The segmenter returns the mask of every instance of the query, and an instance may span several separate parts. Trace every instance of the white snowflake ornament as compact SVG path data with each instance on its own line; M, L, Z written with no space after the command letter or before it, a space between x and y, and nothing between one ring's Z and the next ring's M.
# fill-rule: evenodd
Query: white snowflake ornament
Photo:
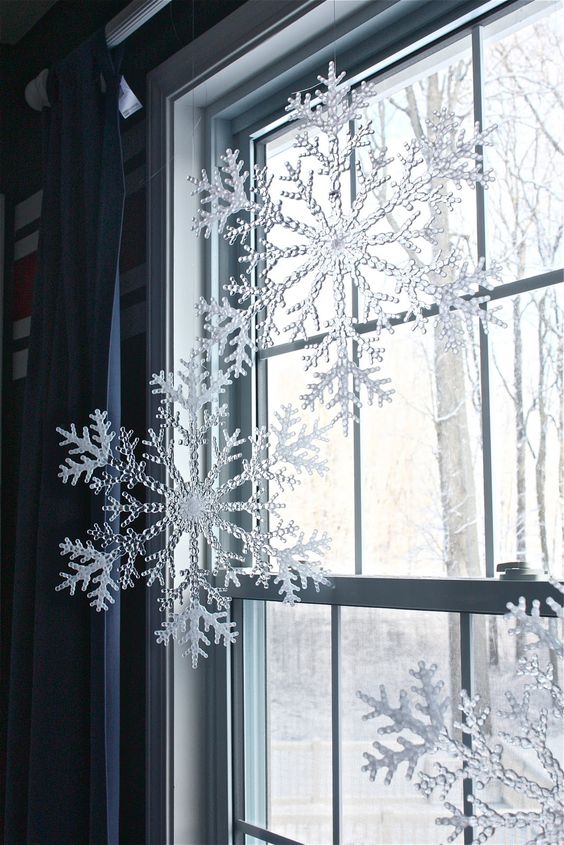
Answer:
M379 372L384 350L380 346L381 333L392 330L402 306L404 319L423 329L429 314L437 311L446 348L459 349L464 335L457 315L461 313L466 324L476 316L486 330L490 322L503 325L492 309L484 309L494 273L486 271L482 261L472 270L455 250L443 255L435 248L433 257L425 258L427 244L438 245L440 214L451 211L457 199L451 189L491 182L492 174L483 172L480 148L486 144L490 132L476 131L466 138L459 119L444 110L435 114L419 137L409 142L398 159L400 175L392 181L388 169L394 158L374 148L372 124L362 117L376 89L372 83L352 88L330 62L327 78L318 77L321 87L312 94L295 93L286 107L290 119L301 124L295 139L296 162L286 162L281 192L268 168L254 167L252 185L237 151L227 150L213 174L189 179L200 198L200 209L192 228L208 238L214 225L230 245L241 244L243 273L226 281L225 290L236 298L250 327L258 319L258 346L270 347L283 332L293 341L323 335L305 355L306 368L315 370L315 378L302 398L305 407L315 407L318 401L334 409L346 432L363 400L381 405L392 397L389 379ZM332 302L332 316L322 321L319 306L329 292ZM401 245L412 257L401 263L389 249ZM358 317L354 312L349 290L357 289L362 305ZM370 324L370 336L358 333L358 321ZM352 169L356 187L354 199L348 199ZM377 199L383 186L387 186L385 200ZM218 309L218 303L208 303L209 310ZM247 331L249 354L254 350Z
M557 736L562 737L561 723L564 718L564 692L555 679L553 665L541 666L539 655L529 653L542 644L562 660L563 643L541 617L539 603L535 600L531 614L527 613L526 602L522 597L517 605L508 602L508 618L517 624L510 633L535 638L521 643L526 653L518 661L516 673L526 681L518 694L506 690L507 710L497 713L508 727L491 737L487 726L492 708L481 703L479 695L471 697L463 690L459 708L464 717L453 724L458 734L448 728L445 719L450 704L443 694L443 683L432 681L437 666L427 667L423 661L411 673L420 683L411 687L412 696L402 690L398 708L390 705L385 686L381 685L379 700L359 691L358 697L373 709L363 719L385 717L389 722L378 729L378 734L392 734L400 748L390 747L380 742L372 743L379 756L365 751L366 764L362 768L374 780L381 769L386 771L385 783L389 784L401 763L407 763L406 777L411 780L421 759L440 751L447 752L448 764L435 762L433 774L418 770L416 787L428 800L437 793L449 815L436 818L437 825L452 829L446 840L453 843L469 826L473 831L473 843L487 843L498 830L520 830L527 834L526 845L556 845L564 841L564 773L562 757L552 752L548 737L550 724L557 725ZM491 783L503 788L505 795L528 798L532 808L524 810L510 804L497 809L478 795ZM473 811L468 815L446 799L454 785L466 779L471 781L474 794L468 797ZM534 762L534 775L516 772L506 760L506 746L515 746L527 753ZM548 598L547 603L559 619L564 618L564 608L554 598ZM551 578L551 584L564 595L564 587ZM414 735L421 740L416 743L410 738ZM545 707L547 697L551 707Z
M324 473L327 467L319 452L326 433L316 423L308 429L291 406L281 408L269 433L262 427L247 436L227 428L227 409L220 397L231 379L228 373L208 371L212 339L200 341L176 380L162 373L152 377L153 392L161 396L157 429L150 429L141 456L137 454L138 441L129 431L112 432L105 412L95 411L90 425L79 434L73 424L69 430L58 429L70 451L60 474L64 482L85 481L95 493L104 495L107 521L90 529L91 541L64 539L60 552L69 558L68 571L60 573L63 580L57 589L68 588L72 595L80 585L97 611L107 610L118 590L130 587L141 577L159 586L163 625L156 633L158 641L167 644L171 638L185 645L195 667L210 641L211 630L216 643L233 643L237 634L229 617L229 601L225 586L247 573L265 586L273 572L285 602L299 602L299 590L310 582L318 589L328 583L321 562L330 545L327 535L316 532L306 538L294 522L283 520L283 506L277 502L278 491L298 485L301 474ZM206 309L207 320L215 321L212 336L229 363L229 372L239 372L246 359L223 336L221 326L233 326L237 319L225 305ZM212 556L211 571L201 568L200 543L205 543ZM179 449L187 454L181 470L177 461ZM203 459L206 448L212 451L208 466ZM221 574L225 583L217 584Z

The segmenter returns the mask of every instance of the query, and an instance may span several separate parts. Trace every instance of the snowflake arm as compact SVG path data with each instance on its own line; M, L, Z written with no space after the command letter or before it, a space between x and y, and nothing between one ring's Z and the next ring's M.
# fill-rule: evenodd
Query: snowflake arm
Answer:
M335 322L321 342L304 356L307 370L315 368L314 381L308 385L306 393L300 396L305 408L313 409L317 402L322 402L330 410L336 408L335 420L341 420L344 434L348 433L349 421L357 417L357 409L361 407L360 392L364 392L370 405L375 404L381 407L383 403L391 400L393 390L386 388L391 379L374 377L381 369L375 365L363 369L356 360L351 358L349 350L349 341L356 345L360 353L368 355L372 361L379 361L380 351L369 341L359 335L352 324L346 318ZM320 360L331 361L331 354L335 357L326 371L318 370Z
M107 413L96 410L90 417L93 423L84 427L80 436L73 423L69 431L62 428L55 429L64 437L60 444L64 446L69 445L73 447L68 452L72 455L80 455L79 461L66 457L65 464L61 466L59 475L65 484L69 479L72 485L76 485L84 473L84 482L89 483L95 470L106 466L109 460L111 451L111 443L115 435L111 430L111 425L107 418Z
M202 204L208 208L200 208L198 216L193 220L193 230L207 238L210 238L212 225L216 222L221 233L224 229L230 216L242 211L250 211L254 209L255 205L247 196L245 185L249 176L248 172L243 170L244 164L238 157L240 151L228 149L221 157L222 165L213 169L211 179L209 179L206 171L202 170L201 178L188 177L188 181L194 186L193 195L200 195Z
M202 298L197 305L196 310L197 315L204 317L204 331L208 333L209 339L201 343L205 349L216 348L219 355L223 356L227 369L226 374L237 378L253 367L253 356L256 350L256 345L251 333L252 320L255 314L254 309L236 309L229 304L225 297L220 303L212 299L208 302ZM229 354L225 355L226 350Z
M276 462L292 467L298 473L304 471L309 475L317 474L323 475L328 472L327 460L321 457L321 443L327 443L326 435L329 427L321 427L316 419L310 431L305 424L301 422L298 410L290 405L282 406L280 411L274 413L274 421L270 427L270 436L273 443L273 456ZM296 484L296 475L287 475L284 480L293 488Z
M555 652L560 658L564 658L564 646L559 637L555 635L543 624L540 612L540 603L537 599L533 601L530 614L527 613L526 600L521 596L517 605L510 602L506 605L509 611L507 618L515 622L515 627L510 630L510 634L514 636L521 634L532 634L536 640L524 643L524 649L528 651L539 647L542 643ZM564 618L562 606L549 596L547 603L554 611L559 618ZM561 586L556 582L557 589L562 590Z
M278 567L278 573L274 580L275 585L279 586L279 592L285 602L292 605L300 601L299 594L300 588L305 590L309 579L313 584L315 589L318 593L321 585L326 586L330 584L319 562L330 548L330 542L326 533L320 534L315 530L308 541L304 540L304 534L300 533L293 545L286 544L283 549L271 547L270 552ZM293 527L291 523L286 530L293 534Z
M77 585L81 584L84 592L92 585L92 590L86 594L90 600L90 605L99 611L108 609L108 604L113 604L115 600L111 591L118 592L120 587L111 577L115 559L115 553L97 550L89 540L84 546L80 540L74 541L67 538L60 546L62 555L69 555L70 561L68 565L72 572L59 572L64 581L54 588L58 591L68 588L71 595L74 595Z
M238 632L232 630L235 624L228 620L228 610L211 612L198 602L194 602L172 613L171 619L164 622L162 628L156 631L157 641L166 645L171 638L187 646L184 656L191 655L193 669L197 667L199 657L207 658L207 654L202 645L209 646L212 642L206 634L213 629L215 645L221 642L227 645L236 641Z
M553 713L556 718L564 719L564 691L554 680L554 676L553 667L549 664L544 668L540 666L539 658L537 654L533 654L528 658L523 656L519 659L517 671L517 676L523 676L529 679L529 683L526 685L524 695L530 696L532 689L547 691L551 700ZM506 718L512 718L510 711L503 714ZM519 702L518 708L522 707L523 702Z
M368 104L370 97L376 93L376 86L371 83L363 83L351 92L351 84L343 83L346 73L337 74L334 62L329 62L327 78L320 75L316 78L324 89L316 89L313 97L310 93L297 92L289 98L286 110L291 120L299 120L303 127L316 129L330 136L336 137L341 129L356 118Z
M474 127L474 134L467 138L461 120L445 108L433 113L433 119L426 120L427 132L423 134L417 143L417 149L420 150L426 162L431 179L445 179L454 183L458 189L463 183L473 188L477 183L485 185L493 181L492 171L483 172L483 158L481 150L490 143L489 139L495 130L495 126L481 133L478 122Z
M478 319L486 334L490 324L506 327L505 323L494 314L500 307L487 309L483 306L490 300L488 295L475 295L478 290L485 289L490 290L493 286L491 281L492 271L485 271L483 259L471 270L467 262L463 263L454 281L427 285L426 291L438 308L439 337L446 350L461 351L465 343L464 325L470 334L474 320ZM463 317L463 321L456 321L456 313Z
M451 826L453 829L452 833L447 837L446 842L451 844L461 834L463 834L464 830L469 827L476 827L473 823L473 818L465 815L465 813L450 802L445 802L444 807L450 814L449 816L439 817L436 820L436 824L442 826Z
M217 407L219 397L231 383L229 375L220 370L212 375L206 368L206 358L200 351L194 351L188 360L181 360L182 369L177 374L178 380L176 384L173 375L162 372L153 375L150 384L154 388L152 393L162 395L167 404L176 404L190 415L196 415L206 406Z

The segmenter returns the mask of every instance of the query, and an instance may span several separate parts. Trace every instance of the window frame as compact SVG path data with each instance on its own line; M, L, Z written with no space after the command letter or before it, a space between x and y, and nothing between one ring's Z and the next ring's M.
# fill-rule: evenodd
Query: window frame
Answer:
M259 1L247 5L156 70L148 79L149 255L148 371L172 370L199 330L195 319L180 336L180 313L185 324L189 303L203 293L213 296L233 257L213 237L187 255L174 225L184 224L195 204L186 199L185 174L211 165L236 134L244 161L252 162L256 140L277 114L289 91L286 79L295 61L286 52L276 64L280 74L275 94L268 97L275 110L264 107L252 87L268 92L275 70L245 77L237 95L220 96L222 80L248 55L320 11L334 5L327 0L279 1L266 14ZM282 600L271 583L266 591L250 582L232 589L232 617L238 624L240 645L228 651L216 648L197 679L178 655L155 647L152 633L158 626L153 603L147 605L148 648L147 653L149 731L147 761L147 841L205 841L209 841L241 843L259 830L245 820L244 755L254 754L260 766L264 750L250 745L245 730L245 717L264 718L264 696L245 696L244 673L250 674L257 688L265 685L264 644L265 602ZM333 589L316 593L310 588L301 593L302 602L331 605L333 744L333 840L340 842L339 740L340 680L340 606L358 606L460 613L462 683L472 692L471 642L472 614L505 614L509 582L494 580L492 524L486 524L486 578L384 578L362 575L332 577ZM421 8L419 16L403 12L397 38L392 45L382 40L368 54L366 31L376 20L369 3L359 0L352 15L344 15L322 39L298 46L298 57L308 56L304 73L291 84L294 91L303 79L311 80L311 67L318 61L322 68L339 37L351 49L352 38L356 63L347 64L345 49L338 54L353 78L374 62L374 49L382 57L376 67L391 72L397 65L417 60L430 46L455 41L472 20L472 42L480 56L482 23L515 9L524 9L533 1L453 0L437 19ZM193 729L200 730L205 722L205 741L198 743L196 759L208 759L209 788L198 791L211 807L204 814L181 814L171 795L193 787L196 767L178 754L179 738L187 735L186 714ZM259 393L249 378L235 388L240 407L255 410L242 421L245 428L265 414L257 405ZM492 300L543 287L553 273L512 283L492 292ZM519 593L529 601L545 598L550 589L546 582L519 582ZM481 121L481 60L474 69L475 119ZM479 193L478 253L483 255L485 240L482 188ZM284 845L292 841L263 829L263 841ZM491 451L484 458L484 483L491 491ZM480 330L480 356L487 369L487 336ZM188 270L199 281L186 293L181 284ZM383 12L406 8L402 0L389 0ZM188 128L191 144L180 143L180 133ZM149 394L148 415L152 419L156 399ZM355 431L355 454L360 449ZM225 51L226 36L232 46Z

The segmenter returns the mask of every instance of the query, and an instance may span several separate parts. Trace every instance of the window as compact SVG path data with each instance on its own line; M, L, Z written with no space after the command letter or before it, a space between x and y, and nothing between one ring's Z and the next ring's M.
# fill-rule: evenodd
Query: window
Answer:
M468 131L475 120L499 127L485 166L495 168L497 180L489 191L464 189L458 208L443 224L442 246L462 249L470 261L483 254L501 264L500 280L489 307L502 306L507 329L494 327L487 336L477 328L463 353L445 352L431 321L426 335L414 334L408 324L399 325L386 343L385 373L393 377L396 396L384 408L363 407L351 437L344 439L338 425L331 431L326 448L331 478L312 480L286 496L286 511L307 530L330 525L333 542L328 564L335 576L368 576L363 585L370 606L357 607L350 597L342 606L326 589L317 603L290 609L273 602L245 602L243 614L247 653L257 648L257 625L262 626L264 665L253 674L244 665L245 737L246 821L300 843L383 843L436 842L437 805L418 797L399 772L389 787L362 774L363 754L377 737L375 723L361 721L367 708L356 696L357 689L375 693L383 682L394 697L410 682L408 671L422 658L437 662L454 702L474 667L475 685L487 699L507 678L511 646L495 613L479 617L469 612L488 592L497 564L514 560L561 575L561 509L558 486L562 376L557 373L564 303L561 286L562 248L552 173L561 165L550 135L558 133L556 11L532 21L506 17L463 32L443 48L440 42L420 57L376 76L381 91L369 107L378 145L396 153L432 112L445 108L463 117ZM279 344L261 353L257 368L258 420L305 392L311 374L304 373L301 357L304 343L282 337ZM291 154L295 130L290 127L254 137L255 152L278 177ZM409 578L439 578L436 589L445 591L432 610L417 598L418 585ZM454 592L468 589L461 581L449 585L448 578L472 578L468 610L462 613ZM381 606L380 577L395 578L392 606ZM460 807L464 802L461 784L449 798ZM358 303L359 331L371 330L362 320L362 303ZM331 412L320 410L321 423L330 422ZM506 584L507 600L516 588ZM359 296L351 284L350 299ZM256 698L265 702L257 712Z
M347 440L334 427L326 445L330 479L308 482L284 501L290 516L298 514L304 529L331 525L332 589L302 595L301 606L283 607L273 586L266 591L249 583L234 591L233 612L242 635L226 666L222 655L213 658L214 716L227 714L230 732L214 725L215 742L225 743L230 754L215 752L217 782L232 793L232 817L223 821L237 845L262 842L348 845L435 842L440 804L424 801L399 771L389 787L360 770L382 723L361 719L367 710L356 691L375 694L383 682L393 700L410 682L409 670L421 659L436 663L453 702L463 687L497 703L499 691L511 683L514 645L501 620L507 602L520 596L545 598L544 583L500 581L496 566L513 560L532 568L543 582L547 572L562 578L562 444L564 435L562 342L564 313L561 205L561 48L562 5L535 1L522 4L488 4L460 19L455 3L421 27L406 22L405 3L392 4L403 25L384 19L380 40L370 33L369 4L359 4L360 28L336 20L324 43L332 50L300 43L267 74L222 97L213 79L179 98L175 108L191 113L191 144L185 144L175 126L175 220L191 217L184 177L210 162L228 146L240 148L248 162L265 161L275 174L292 153L293 128L284 123L283 104L290 91L305 88L338 46L338 63L355 79L375 78L379 90L370 106L376 144L397 151L433 110L446 107L464 118L465 126L498 124L494 145L486 150L486 167L494 169L497 180L486 190L463 189L459 205L443 226L441 246L456 245L471 261L481 256L501 267L489 307L502 306L507 329L493 327L487 335L478 326L462 354L445 353L439 346L431 317L426 335L416 335L403 323L386 342L386 370L397 392L385 408L365 407ZM282 337L278 345L258 354L255 381L236 386L242 426L267 422L274 409L303 393L307 379L300 362L303 343ZM212 239L207 251L196 251L176 236L173 278L207 275L206 290L216 293L234 258ZM174 357L181 357L187 310L174 288ZM362 298L353 287L348 294L362 333L372 329L362 318ZM458 786L448 799L468 810L468 789ZM507 796L502 791L489 799L502 809ZM217 702L225 693L231 696L225 712ZM528 765L516 752L515 768ZM176 719L184 706L177 694Z

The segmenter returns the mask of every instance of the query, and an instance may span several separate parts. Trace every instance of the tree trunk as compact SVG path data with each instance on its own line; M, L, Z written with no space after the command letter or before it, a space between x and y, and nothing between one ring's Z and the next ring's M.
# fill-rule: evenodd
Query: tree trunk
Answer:
M558 439L560 444L558 476L561 532L561 550L564 555L564 313L559 309L556 297L556 291L553 291L554 302L555 330L558 345L556 357L556 390L558 398L558 410L557 427Z
M484 573L481 567L476 505L476 491L466 396L467 386L463 354L445 350L435 324L434 338L435 419L443 533L443 555L447 577L483 577ZM475 671L476 689L486 701L490 699L488 646L487 637L481 635L482 629L480 625L474 640L473 656ZM434 113L444 106L453 107L453 103L444 103L438 75L429 77L426 106L428 119L432 119ZM438 237L438 248L442 255L448 255L452 247L448 215L443 211L438 218L437 223L442 232ZM449 648L453 665L458 664L459 634L458 618L452 614L449 626ZM460 679L451 672L451 699L454 704L459 698Z
M497 616L492 616L488 618L488 636L489 658L489 666L499 666L499 645L498 622Z
M537 305L538 322L539 377L538 381L539 443L535 467L538 522L543 571L549 573L549 554L546 522L547 518L545 488L546 483L547 431L549 423L549 414L546 407L547 391L546 374L551 355L550 344L550 327L547 313L553 304L557 332L559 327L557 300L552 290L546 290L539 300ZM562 503L562 454L564 447L562 440L562 393L558 392L559 412L558 426L560 438L559 481L561 501ZM557 333L557 340L558 345L555 364L557 390L561 390L562 368L562 336ZM555 652L551 649L550 654L554 683L559 684L560 661ZM554 636L558 637L558 619L549 618L548 626Z
M527 553L526 538L526 432L523 402L523 378L522 347L521 314L519 302L519 298L515 297L512 302L514 342L514 402L516 446L516 561L525 562Z
M548 574L549 566L549 556L546 523L546 503L545 499L547 427L549 423L546 406L546 366L548 362L549 352L547 345L547 334L546 307L547 293L545 292L539 299L537 304L538 318L538 327L537 331L539 358L538 396L539 429L539 442L535 464L535 479L537 506L537 514L543 571Z
M437 438L443 532L443 552L447 576L457 576L480 577L484 574L481 569L477 525L475 481L467 413L466 398L464 394L465 380L464 364L460 354L444 351L436 329L434 362L436 406L435 427Z

